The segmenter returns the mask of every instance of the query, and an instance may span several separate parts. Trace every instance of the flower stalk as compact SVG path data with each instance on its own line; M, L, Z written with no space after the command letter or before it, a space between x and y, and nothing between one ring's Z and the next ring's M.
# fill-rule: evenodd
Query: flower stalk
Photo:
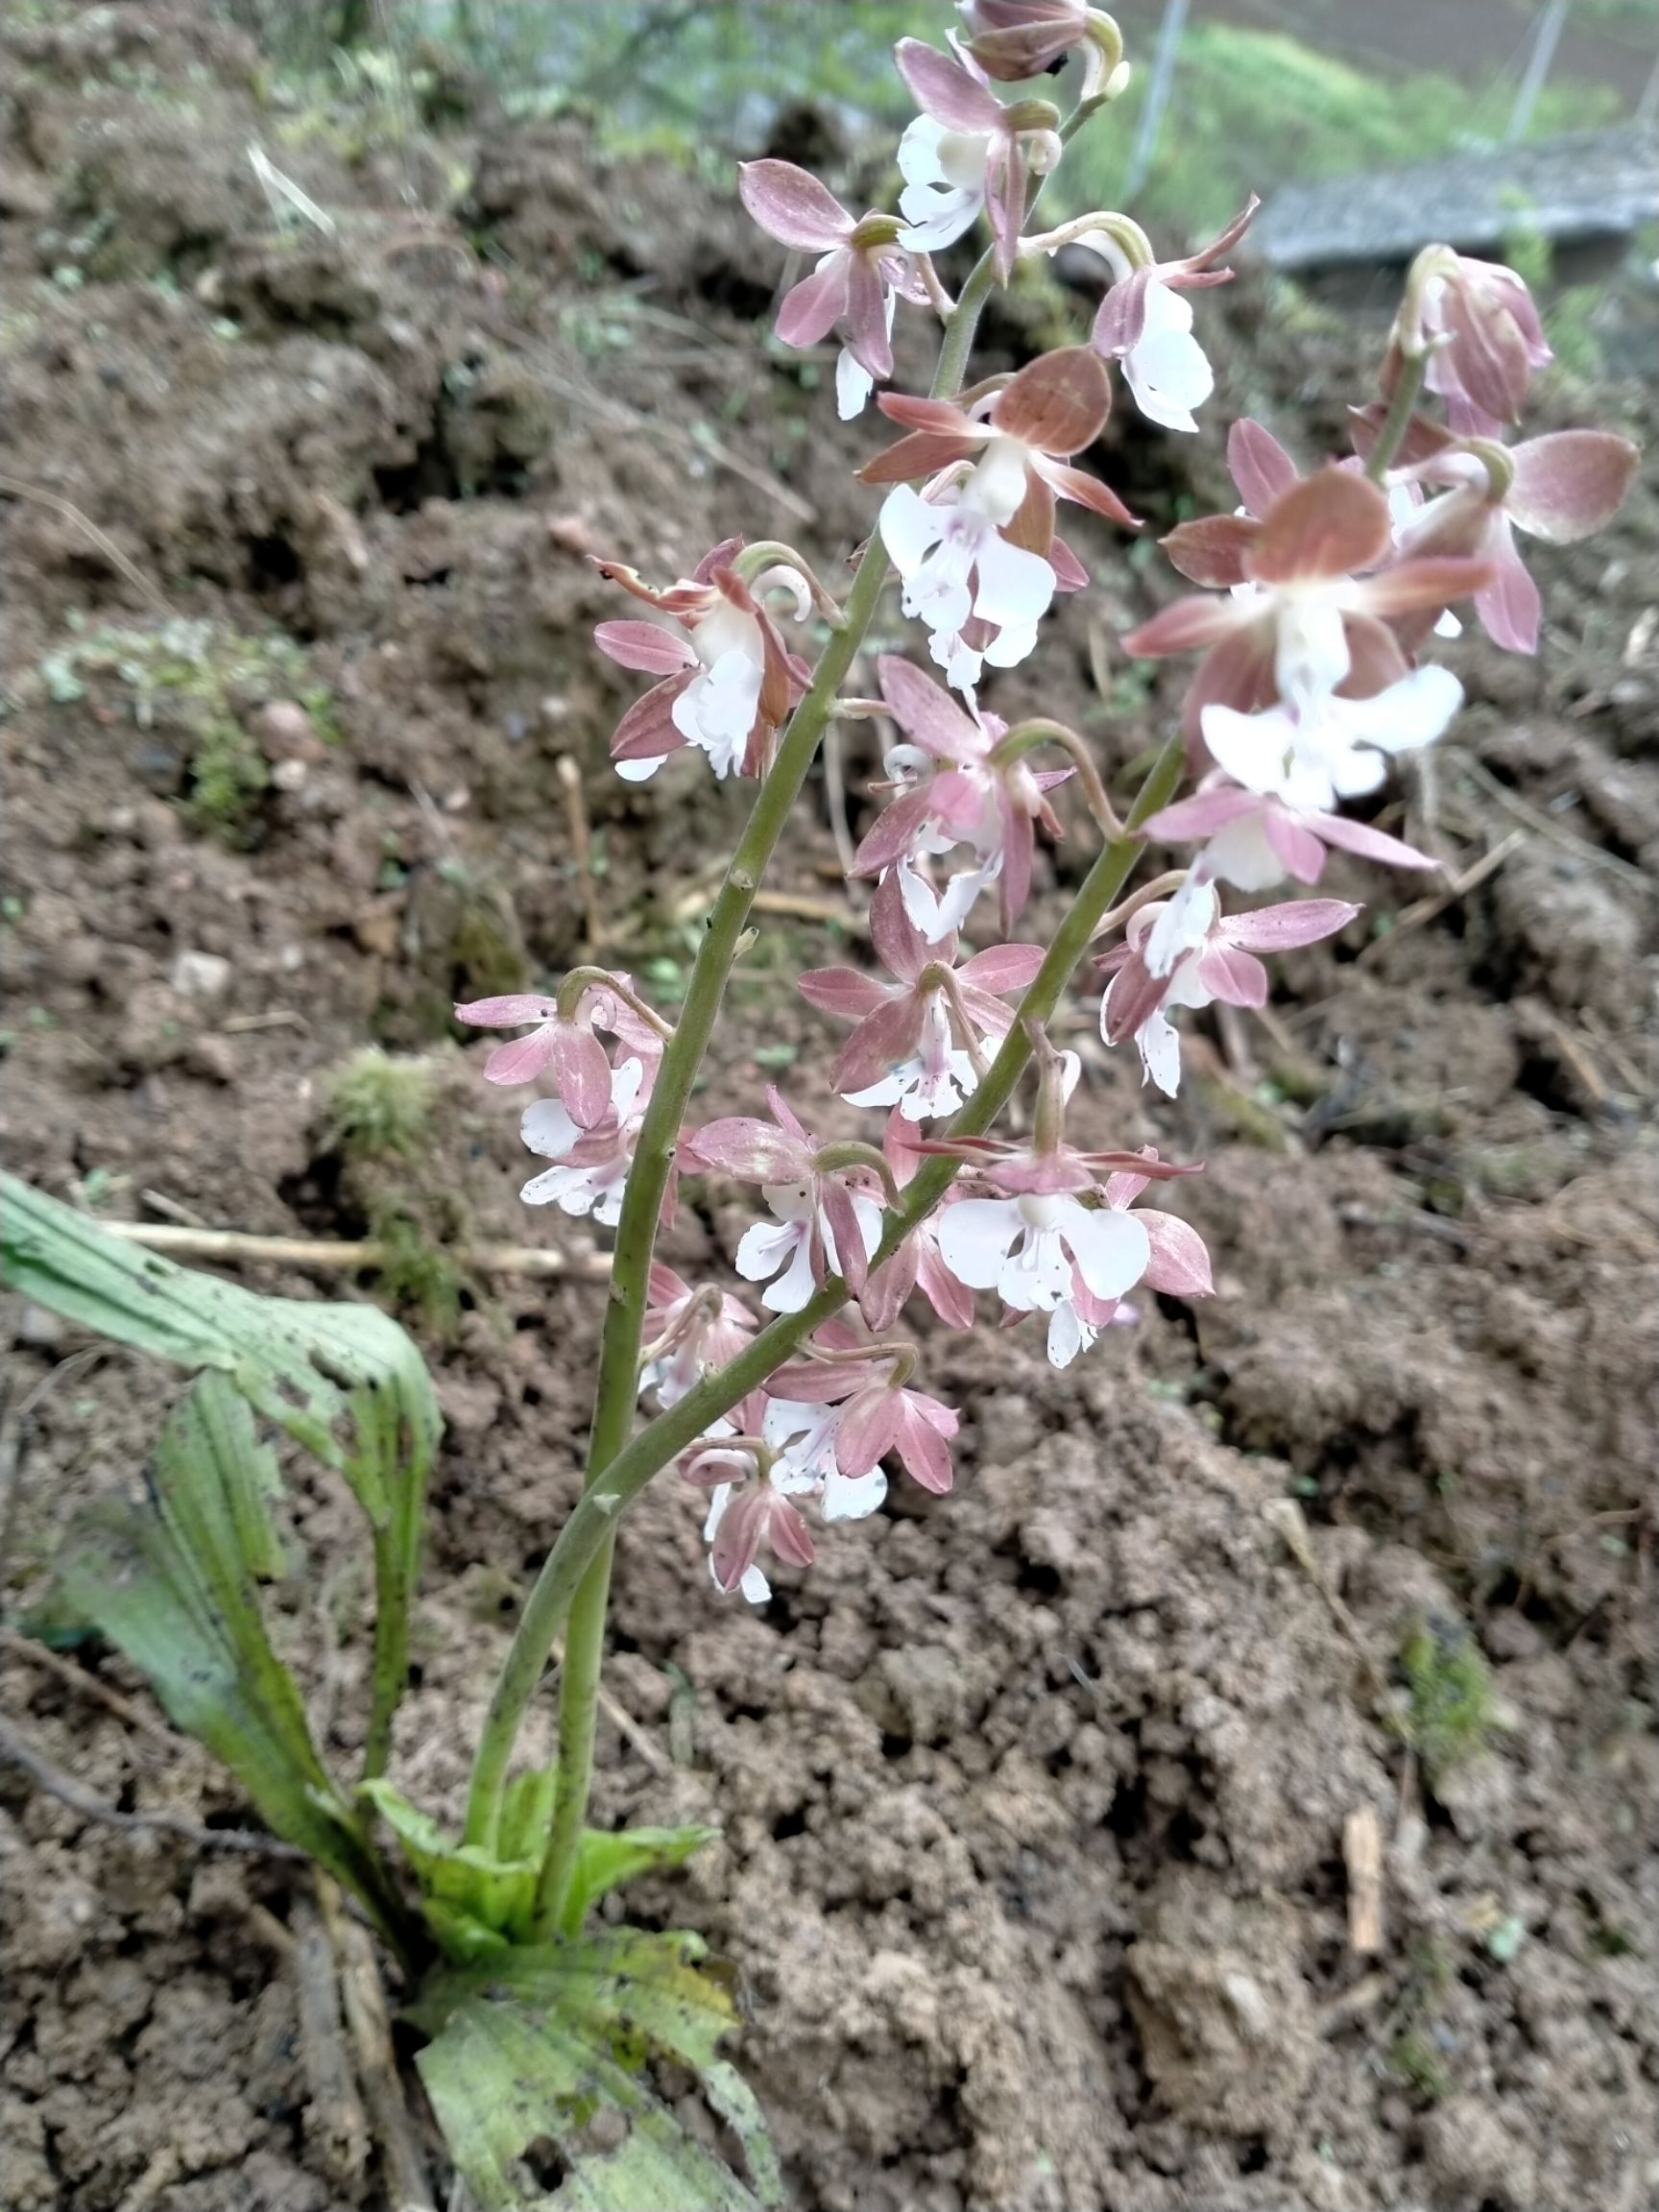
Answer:
M804 698L791 718L708 921L674 1036L668 1043L641 1128L618 1224L585 1487L591 1494L627 1441L634 1416L650 1263L676 1142L757 890L835 708L837 694L873 621L890 567L879 537L868 542L844 607ZM571 1887L590 1790L613 1527L598 1544L571 1598L560 1695L557 1784L548 1843L539 1880L536 1925L543 1934L569 1933ZM466 1839L489 1849L494 1843L507 1767L519 1721L559 1628L548 1624L532 1595L491 1702L469 1789ZM972 271L947 326L933 383L933 397L946 398L959 389L994 275L994 256L988 250Z

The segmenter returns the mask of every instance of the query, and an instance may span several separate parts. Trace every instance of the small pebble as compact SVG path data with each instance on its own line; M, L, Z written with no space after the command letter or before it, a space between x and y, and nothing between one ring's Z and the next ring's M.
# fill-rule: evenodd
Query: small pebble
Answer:
M233 963L224 956L187 949L180 952L174 962L168 979L171 990L180 998L210 1003L223 999L228 992L234 975Z
M65 1325L59 1316L32 1303L24 1305L13 1329L13 1341L20 1347L43 1353L56 1353L61 1348L66 1334Z
M274 764L321 762L325 752L308 711L295 701L272 701L258 709L250 720L250 731L268 760Z

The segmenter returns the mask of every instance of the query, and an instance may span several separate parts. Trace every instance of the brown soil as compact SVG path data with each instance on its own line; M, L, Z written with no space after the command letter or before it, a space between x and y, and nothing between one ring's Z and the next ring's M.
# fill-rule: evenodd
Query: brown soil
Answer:
M620 1547L611 1686L658 1756L605 1725L602 1816L718 1820L725 1838L678 1877L630 1892L637 1916L700 1929L739 1969L745 2051L803 2207L1056 2212L1642 2211L1659 2200L1652 1529L1646 1483L1654 1209L1640 1038L1659 834L1659 645L1648 612L1659 535L1650 485L1606 540L1538 561L1552 617L1539 665L1459 647L1472 702L1450 747L1407 784L1409 824L1461 869L1514 837L1493 873L1427 920L1379 927L1420 888L1341 876L1374 909L1341 943L1285 962L1271 1028L1248 1028L1157 1118L1076 1007L1100 1141L1162 1142L1209 1166L1176 1199L1211 1241L1219 1294L1195 1311L1155 1306L1060 1376L1024 1334L926 1337L927 1375L966 1408L955 1495L901 1492L755 1615L709 1590L694 1503L666 1484L645 1498ZM8 505L5 1139L15 1170L118 1214L170 1208L252 1232L357 1235L385 1189L330 1145L323 1079L366 1035L439 1056L439 1133L411 1203L489 1238L566 1235L518 1209L515 1113L445 1030L449 998L569 964L583 925L557 762L577 759L600 843L612 958L681 962L734 803L687 771L624 789L603 757L626 688L587 638L610 600L580 555L592 546L668 577L728 531L793 537L832 565L869 522L847 469L871 444L754 342L778 264L729 207L670 173L602 170L573 126L479 127L384 148L289 132L255 103L256 60L208 10L126 5L8 31L0 220L10 404L0 467L87 515L181 618L299 641L305 663L245 650L213 695L163 684L139 717L132 638L164 619L61 507ZM9 2212L308 2212L342 2201L305 2089L287 1942L292 1872L94 1824L0 1765L0 2198ZM397 1779L449 1813L508 1619L575 1489L599 1308L593 1288L496 1283L428 1341L448 1421ZM78 1338L11 1301L1 1313L30 1413L4 1602L22 1619L63 1515L88 1492L132 1481L174 1382L116 1354L63 1367ZM0 1647L0 1696L33 1743L110 1805L235 1822L230 1791L12 1641ZM1175 695L1115 665L1112 713L1094 703L1088 653L1169 589L1159 565L1082 531L1098 580L999 704L1087 717L1114 769L1140 754ZM292 1512L312 1573L278 1595L343 1765L359 1724L364 1592L346 1504L297 1465ZM751 1097L761 1067L811 1099L831 1042L789 990L826 934L772 925L741 978L708 1096ZM1355 373L1351 333L1289 328L1237 298L1215 421L1251 409L1334 437ZM1491 1669L1490 1740L1428 1779L1403 1744L1401 1647L1412 1624ZM1226 498L1215 432L1178 451L1121 423L1103 464L1153 519ZM1368 1809L1385 1839L1382 1948L1349 1947L1343 1826ZM265 755L220 834L202 829L204 761L227 715ZM339 225L278 235L245 159L255 136ZM778 880L839 900L823 784L815 782ZM686 1265L729 1256L743 1214L717 1194L685 1208L668 1250ZM1549 405L1642 429L1643 395L1571 390ZM87 1646L67 1663L146 1703L118 1660ZM1317 1582L1281 1534L1286 1498L1308 1518ZM1041 879L1037 927L1078 863L1065 850ZM472 179L452 217L428 216L457 164ZM310 691L318 729L260 709Z

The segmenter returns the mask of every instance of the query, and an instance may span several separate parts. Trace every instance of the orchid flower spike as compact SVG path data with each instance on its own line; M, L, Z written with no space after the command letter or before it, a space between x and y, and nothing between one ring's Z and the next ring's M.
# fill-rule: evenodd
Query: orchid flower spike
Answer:
M742 541L732 538L711 550L688 578L661 590L646 586L633 569L615 562L595 562L602 575L669 617L672 627L640 620L608 621L595 628L594 642L620 666L663 678L627 711L611 739L611 754L623 779L637 782L652 776L670 753L690 744L705 752L718 778L764 773L778 730L806 687L810 671L786 648L774 617L733 565ZM810 583L802 576L796 600L798 618L804 619L813 603ZM774 568L767 579L775 583L784 572Z
M860 413L875 384L886 381L893 373L891 336L897 299L926 307L930 300L916 252L902 245L896 218L872 213L857 221L817 180L789 162L770 158L739 165L739 192L746 209L762 229L788 249L819 255L813 270L791 288L780 307L775 332L781 343L796 348L814 346L838 327L843 341L836 373L838 414L846 421Z

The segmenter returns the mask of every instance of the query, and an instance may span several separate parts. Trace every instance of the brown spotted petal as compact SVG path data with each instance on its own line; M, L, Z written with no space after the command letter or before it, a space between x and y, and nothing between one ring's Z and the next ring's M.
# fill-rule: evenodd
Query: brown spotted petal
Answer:
M1172 565L1182 574L1198 585L1227 589L1248 580L1247 563L1261 536L1262 524L1248 517L1228 515L1204 517L1180 524L1159 542Z
M1503 505L1514 525L1551 543L1573 542L1606 525L1617 512L1629 489L1640 456L1634 444L1613 433L1592 430L1569 430L1542 435L1509 449L1509 459L1515 474Z
M1330 467L1297 483L1274 500L1262 520L1261 533L1246 562L1248 578L1262 584L1331 581L1375 565L1386 556L1391 546L1390 512L1385 494L1376 486L1351 471Z
M1104 363L1091 347L1070 347L1044 354L1022 370L998 396L989 417L996 431L1017 439L1036 453L1069 457L1086 448L1104 429L1111 404L1110 379Z

